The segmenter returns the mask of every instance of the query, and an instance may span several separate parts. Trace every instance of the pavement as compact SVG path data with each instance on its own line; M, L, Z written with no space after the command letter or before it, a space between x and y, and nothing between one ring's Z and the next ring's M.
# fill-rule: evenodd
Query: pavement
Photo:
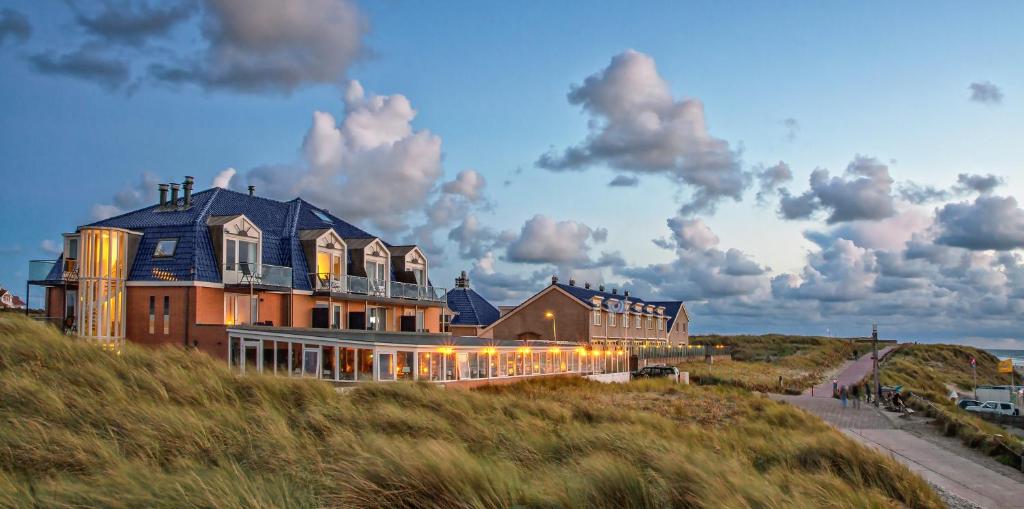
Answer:
M838 400L832 398L831 378L825 383L815 387L812 396L810 392L797 396L772 396L815 414L858 442L887 454L899 461L937 488L951 506L999 509L1024 507L1024 474L1017 472L1001 472L993 459L987 457L978 459L976 454L958 442L943 447L900 428L901 418L894 414L890 415L864 403L859 409L850 406L843 408ZM863 379L872 369L871 353L849 364L837 376L840 385L850 385ZM889 352L887 348L879 351L880 357Z
M866 376L872 372L873 365L870 351L869 353L852 362L845 365L843 370L833 377L838 379L838 387L845 385L849 387L862 381ZM810 394L817 398L832 398L832 382L833 378L829 377L821 384L814 386ZM890 346L878 350L879 358L883 358L894 348Z

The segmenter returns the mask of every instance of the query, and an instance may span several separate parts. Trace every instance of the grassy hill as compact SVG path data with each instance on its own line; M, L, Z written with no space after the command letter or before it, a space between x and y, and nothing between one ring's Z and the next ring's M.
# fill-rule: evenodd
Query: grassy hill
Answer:
M1008 384L1010 375L998 373L997 366L998 358L983 350L965 345L913 344L901 346L885 359L881 365L880 382L885 385L902 385L909 393L921 397L924 401L909 398L909 405L935 418L935 422L947 436L959 436L967 446L981 449L1004 462L1017 466L1021 463L1019 457L1009 452L1024 453L1024 441L997 426L959 408L947 398L949 391L946 384L951 384L963 392L970 392L975 385L970 364L971 357L977 360L977 381L979 385L999 385Z
M692 379L699 383L731 385L761 392L782 392L798 394L821 380L826 372L854 355L868 353L870 343L855 340L820 337L768 334L756 336L751 335L729 336L718 335L698 336L691 339L693 344L723 344L731 347L733 361L719 362L712 366L698 363L688 363L683 368L689 371ZM779 387L778 378L783 377L783 386Z
M155 351L131 346L118 355L64 337L45 327L19 319L0 318L0 507L310 507L810 507L942 507L927 484L894 461L851 442L818 419L788 406L732 388L676 386L662 380L609 386L577 379L546 380L474 391L448 390L420 383L370 384L341 395L325 382L232 374L223 364L204 355L172 348Z

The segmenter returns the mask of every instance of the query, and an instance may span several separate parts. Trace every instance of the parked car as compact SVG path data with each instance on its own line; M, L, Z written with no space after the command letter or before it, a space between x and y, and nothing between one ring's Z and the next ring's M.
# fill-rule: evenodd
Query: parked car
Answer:
M958 407L962 409L966 409L973 406L979 406L983 403L977 400L971 399L961 399L957 404Z
M679 374L678 368L670 366L646 366L637 371L632 372L632 378L653 378L668 377L678 380Z
M1019 409L1012 403L992 401L988 401L979 406L970 406L965 409L968 411L982 413L989 413L1007 415L1019 415Z

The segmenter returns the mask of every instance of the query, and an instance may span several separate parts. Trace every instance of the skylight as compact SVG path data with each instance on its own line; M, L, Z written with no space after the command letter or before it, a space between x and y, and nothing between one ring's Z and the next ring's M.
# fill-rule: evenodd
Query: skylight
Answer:
M176 237L172 239L160 239L157 243L153 257L169 257L173 256L175 251L178 240Z
M324 213L319 210L313 209L312 208L312 212L321 220L328 223L333 223L333 221Z

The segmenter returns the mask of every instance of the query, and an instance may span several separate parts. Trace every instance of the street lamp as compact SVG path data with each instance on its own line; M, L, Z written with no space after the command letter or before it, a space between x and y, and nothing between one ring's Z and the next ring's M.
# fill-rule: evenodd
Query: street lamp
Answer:
M556 318L554 312L548 311L544 313L544 318L552 320L553 338L554 341L558 341L557 340Z

